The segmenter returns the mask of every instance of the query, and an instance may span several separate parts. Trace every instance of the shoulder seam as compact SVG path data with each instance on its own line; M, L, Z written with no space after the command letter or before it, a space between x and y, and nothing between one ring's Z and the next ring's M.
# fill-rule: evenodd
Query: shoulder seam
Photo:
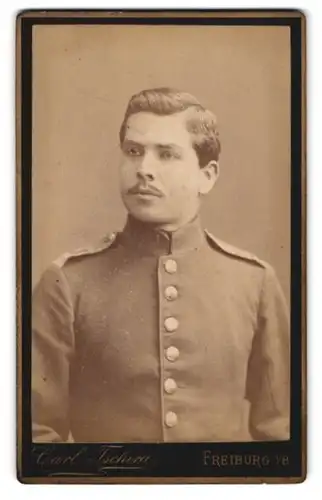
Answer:
M66 263L68 261L73 258L89 255L93 255L101 252L108 248L112 245L116 238L116 231L104 237L101 241L99 245L95 246L91 246L77 249L72 252L66 252L61 255L51 263L55 265L61 269Z
M206 235L208 239L219 251L230 256L251 262L265 269L266 269L270 266L267 263L248 251L242 250L219 239L215 237L207 230L205 230Z

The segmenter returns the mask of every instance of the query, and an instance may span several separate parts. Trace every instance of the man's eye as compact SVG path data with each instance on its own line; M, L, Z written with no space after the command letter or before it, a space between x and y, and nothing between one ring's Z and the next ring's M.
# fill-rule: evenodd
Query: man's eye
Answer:
M130 156L140 156L141 154L141 152L139 148L135 147L130 147L126 149L126 154Z
M176 158L175 154L173 152L169 151L165 150L167 151L161 151L160 154L159 153L161 159L166 160L170 160Z

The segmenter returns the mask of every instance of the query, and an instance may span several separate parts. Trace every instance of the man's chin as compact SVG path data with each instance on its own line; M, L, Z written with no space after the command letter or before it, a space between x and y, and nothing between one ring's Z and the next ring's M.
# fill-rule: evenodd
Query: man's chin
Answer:
M171 223L171 221L165 218L164 215L146 211L144 210L129 210L128 208L128 212L133 218L142 222L159 225L160 224L166 224Z

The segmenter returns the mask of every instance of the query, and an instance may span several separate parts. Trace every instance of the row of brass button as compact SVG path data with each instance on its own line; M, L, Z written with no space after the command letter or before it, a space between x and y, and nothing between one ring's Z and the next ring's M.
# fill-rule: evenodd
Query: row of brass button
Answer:
M164 320L164 325L167 332L173 332L177 330L179 323L177 319L173 317L169 317ZM165 350L165 355L169 362L173 362L177 360L180 354L178 349L174 346L170 346ZM177 384L175 380L171 378L167 378L164 382L164 389L167 394L173 394L177 388ZM176 414L172 411L168 411L165 416L165 423L167 427L173 427L177 425L178 419ZM171 301L177 299L178 295L178 291L176 287L170 284L165 290L165 296L167 300ZM177 263L172 259L168 259L165 263L165 270L170 274L174 274L177 270Z

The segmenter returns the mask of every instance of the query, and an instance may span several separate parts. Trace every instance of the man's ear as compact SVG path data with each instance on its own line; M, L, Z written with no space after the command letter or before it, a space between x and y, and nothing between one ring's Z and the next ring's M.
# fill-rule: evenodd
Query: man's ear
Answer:
M199 194L204 195L210 192L217 180L219 176L219 164L216 160L212 160L206 165L200 169L200 177Z

